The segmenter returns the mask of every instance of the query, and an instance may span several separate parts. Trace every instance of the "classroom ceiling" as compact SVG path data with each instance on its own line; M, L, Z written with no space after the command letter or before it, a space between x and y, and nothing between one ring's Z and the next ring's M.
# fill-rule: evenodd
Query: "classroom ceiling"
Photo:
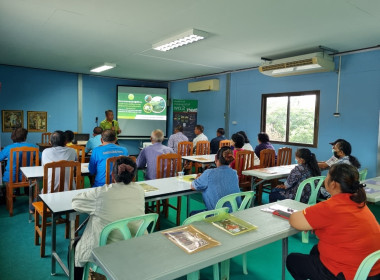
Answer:
M137 1L117 0L0 0L0 64L14 65L79 73L90 74L89 69L105 62L116 63L118 67L100 74L105 76L136 79L167 81L258 66L261 62L261 57L272 57L313 48L321 45L340 51L344 51L368 47L380 44L380 1L370 0L240 0L233 1L229 0L141 0ZM151 49L153 44L191 28L200 29L211 34L207 39L167 52L162 52Z

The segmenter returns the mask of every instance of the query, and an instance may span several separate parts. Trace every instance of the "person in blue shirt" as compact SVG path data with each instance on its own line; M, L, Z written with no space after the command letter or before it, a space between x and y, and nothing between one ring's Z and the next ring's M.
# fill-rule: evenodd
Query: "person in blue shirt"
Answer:
M99 146L102 145L101 139L101 135L103 131L104 130L100 127L95 127L93 130L93 137L89 139L86 145L85 152L88 153L94 149L94 148Z
M217 137L213 138L210 143L210 146L211 154L216 154L219 149L219 145L220 141L225 140L226 140L225 133L225 132L224 128L218 128L216 133Z
M115 131L111 130L103 130L102 135L101 142L102 140L102 145L93 149L89 164L89 171L91 175L95 175L95 179L93 187L96 187L105 185L106 171L106 160L109 158L119 156L128 156L128 152L126 148L115 144L116 140L116 135ZM111 170L107 171L111 174Z
M233 153L230 147L225 146L219 149L215 157L215 163L218 168L208 169L203 173L198 175L197 179L192 182L191 188L195 190L201 191L204 202L208 210L214 209L218 201L223 197L227 195L240 192L238 180L238 176L236 171L228 166L234 160ZM239 205L241 202L240 197L237 201Z
M10 150L13 148L26 147L30 147L37 148L37 146L26 142L28 132L26 129L22 128L17 128L12 134L11 138L14 143L7 146L0 152L0 161L7 159L7 163L3 177L3 182L9 182L10 178ZM16 167L16 162L14 162L13 164L13 168L15 171ZM19 180L22 180L22 174L20 171L20 175ZM15 181L16 177L14 172L13 176L14 176L13 180Z

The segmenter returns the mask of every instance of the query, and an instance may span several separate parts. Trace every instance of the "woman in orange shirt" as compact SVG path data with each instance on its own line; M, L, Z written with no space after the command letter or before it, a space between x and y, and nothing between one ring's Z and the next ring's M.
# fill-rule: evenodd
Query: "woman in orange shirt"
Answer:
M364 258L375 251L380 250L380 227L375 217L366 205L366 195L364 189L365 185L360 184L358 171L354 166L346 164L339 164L331 167L324 183L327 191L331 194L331 198L327 200L292 214L289 221L292 226L299 230L314 230L319 239L319 243L313 247L309 255L294 253L287 255L287 269L296 280L301 279L353 279L360 264ZM380 279L380 261L373 268L368 279Z

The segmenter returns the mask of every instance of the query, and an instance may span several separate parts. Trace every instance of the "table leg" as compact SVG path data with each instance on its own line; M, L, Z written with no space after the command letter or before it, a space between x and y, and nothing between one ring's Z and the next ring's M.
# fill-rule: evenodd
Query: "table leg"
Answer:
M251 190L255 192L257 186L264 182L264 180L262 180L257 183L255 183L255 177L253 177L252 180ZM254 199L252 199L251 203L251 207L254 207ZM257 199L257 197L257 193L255 193L256 195L255 195Z
M282 239L282 280L285 280L286 261L286 260L288 253L288 239L287 237Z
M75 240L75 227L76 213L70 213L69 219L70 221L70 238L69 257L69 264L68 262L69 270L69 280L73 280L74 279L74 275L75 257L75 253L73 249L73 245Z
M56 263L54 254L56 250L56 217L54 213L52 214L51 235L51 275L55 275L56 271Z
M28 210L29 216L29 223L33 222L32 221L32 214L30 212L30 208L33 202L33 187L32 180L29 180L29 206Z

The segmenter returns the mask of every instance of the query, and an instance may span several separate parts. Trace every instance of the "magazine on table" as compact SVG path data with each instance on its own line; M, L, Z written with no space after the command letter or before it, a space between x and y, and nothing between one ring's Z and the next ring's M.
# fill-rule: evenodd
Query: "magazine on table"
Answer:
M257 229L257 226L251 224L247 222L228 213L225 213L214 217L206 218L205 220L212 223L213 225L226 232L232 235L237 235L241 234Z
M188 182L192 183L190 182L193 182L196 178L196 174L190 174L192 175L187 175L180 177L177 178L181 181Z
M171 241L186 252L190 254L194 253L220 245L220 242L213 239L209 236L200 231L191 225L187 225L189 226L184 226L170 230L163 231L162 233Z
M157 188L145 183L137 183L144 189L144 193L145 192L155 191L159 189Z

